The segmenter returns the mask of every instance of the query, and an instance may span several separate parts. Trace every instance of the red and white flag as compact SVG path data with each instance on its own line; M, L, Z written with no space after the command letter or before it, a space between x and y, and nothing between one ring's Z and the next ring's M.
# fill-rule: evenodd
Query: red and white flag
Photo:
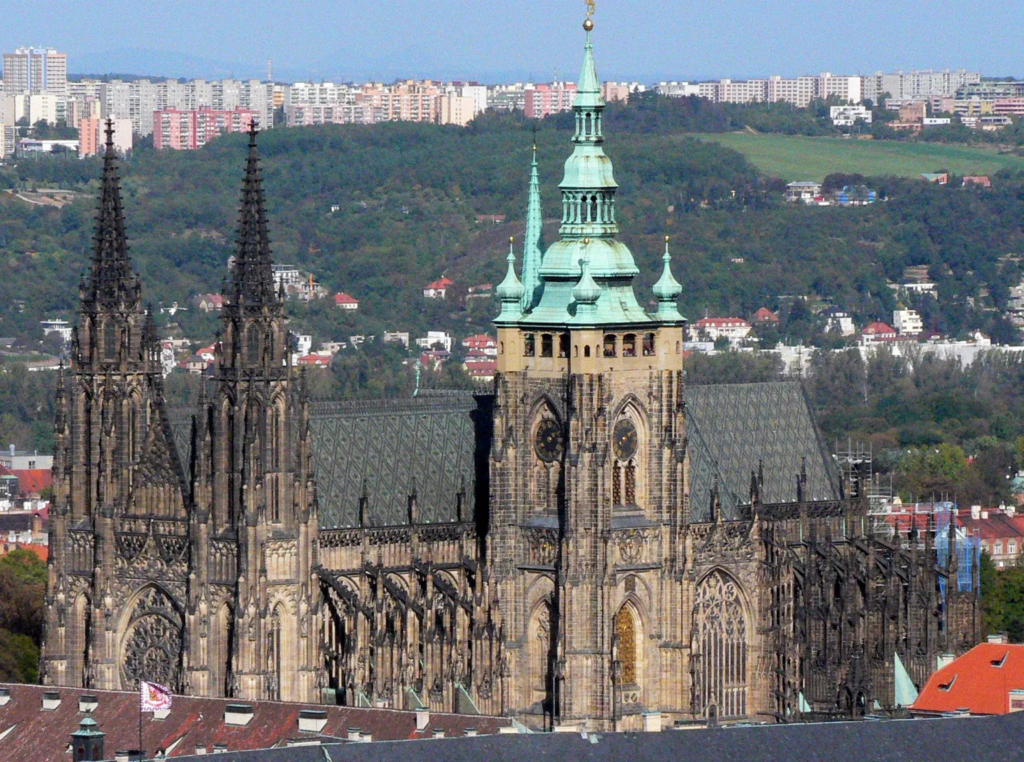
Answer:
M141 693L141 711L146 712L152 712L169 709L171 708L172 700L172 695L170 689L161 685L154 683L142 681L140 685Z

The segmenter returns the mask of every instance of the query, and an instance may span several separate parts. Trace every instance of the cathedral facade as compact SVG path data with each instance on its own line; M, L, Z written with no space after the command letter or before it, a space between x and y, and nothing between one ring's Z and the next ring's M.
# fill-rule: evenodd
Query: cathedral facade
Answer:
M164 401L157 335L129 259L114 152L109 136L90 276L83 282L71 366L58 387L47 612L41 671L47 684L124 690L150 679L187 694L511 715L536 728L634 729L691 720L776 721L856 716L897 707L901 679L922 685L942 654L966 651L980 637L977 560L957 547L955 523L889 542L872 535L862 481L855 469L841 474L824 448L799 384L781 383L686 388L683 366L684 321L675 304L683 288L673 275L667 239L652 312L643 309L632 284L639 270L617 231L614 168L604 152L603 110L589 26L575 108L576 128L561 187L563 214L559 240L542 251L539 183L534 160L520 275L511 248L496 321L499 371L492 395L432 394L371 404L309 400L303 374L291 367L283 298L274 285L255 131L250 137L236 248L212 380L195 411L171 411Z

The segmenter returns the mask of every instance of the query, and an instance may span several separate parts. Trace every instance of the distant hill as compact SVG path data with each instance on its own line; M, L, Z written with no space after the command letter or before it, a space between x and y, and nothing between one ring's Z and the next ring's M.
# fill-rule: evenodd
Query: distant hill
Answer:
M896 300L885 279L898 280L906 266L925 265L940 282L940 302L922 307L927 327L955 335L979 328L990 330L1006 301L1007 287L1020 279L1019 266L1002 255L1024 250L1024 178L1008 171L994 176L992 190L960 190L890 177L870 181L885 202L857 209L795 207L782 202L783 181L759 170L739 153L716 143L694 140L687 132L732 129L740 113L682 100L642 98L632 105L608 108L605 143L620 185L617 212L623 239L631 246L641 271L636 288L643 304L659 272L664 235L671 234L676 276L685 285L680 309L692 318L709 314L748 316L763 305L778 311L798 296L841 305L859 320L890 319ZM501 280L509 235L522 236L533 127L519 115L486 115L467 129L407 123L270 130L260 138L275 260L308 270L332 291L343 290L361 299L359 313L342 315L321 305L291 305L296 327L312 331L316 341L387 330L449 329L460 335L487 328L497 305L475 302L473 307L422 300L421 287L445 273L461 286ZM225 136L194 152L137 152L123 168L125 204L134 261L142 276L146 299L156 304L184 303L194 294L217 290L227 273L245 153L244 136ZM100 161L45 158L0 168L0 187L58 185L80 189L87 196L60 210L35 206L9 195L0 195L0 260L7 266L0 287L0 336L37 333L40 317L71 313L76 303L78 277L87 264ZM557 221L561 211L557 185L570 150L571 114L543 121L537 134L545 218ZM216 321L192 313L176 318L191 336L207 339L216 329ZM477 225L477 215L505 214L508 221L501 226ZM549 243L557 236L556 221L544 230ZM762 118L773 118L776 110L761 109Z

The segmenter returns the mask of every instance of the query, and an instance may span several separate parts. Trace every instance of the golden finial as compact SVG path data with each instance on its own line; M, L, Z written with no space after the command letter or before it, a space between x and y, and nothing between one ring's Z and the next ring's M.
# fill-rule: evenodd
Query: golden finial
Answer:
M593 30L594 26L592 18L595 11L595 0L585 0L587 8L587 12L583 27L588 33Z

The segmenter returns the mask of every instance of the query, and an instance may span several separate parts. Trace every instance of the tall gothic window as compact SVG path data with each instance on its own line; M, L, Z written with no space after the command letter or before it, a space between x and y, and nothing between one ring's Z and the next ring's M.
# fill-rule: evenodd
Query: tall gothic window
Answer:
M282 625L281 607L280 603L275 609L271 618L267 638L267 661L266 668L268 676L267 694L270 700L280 700L281 694L282 662L282 639L281 635Z
M545 601L536 608L530 622L529 652L529 670L528 683L530 687L529 703L539 703L546 704L549 699L550 674L551 614L550 605Z
M106 360L112 360L116 358L117 352L117 330L113 320L109 320L104 324L103 331L103 358Z
M255 325L249 327L247 334L247 362L253 364L260 361L261 353L261 337L259 328Z
M637 617L630 604L624 604L616 615L614 623L614 630L616 642L615 657L620 666L619 685L637 685L639 681L639 643Z
M704 714L713 710L721 717L743 717L747 715L747 624L741 592L736 582L721 572L716 571L706 577L698 587L693 615L692 656L693 663L692 708L695 713Z

